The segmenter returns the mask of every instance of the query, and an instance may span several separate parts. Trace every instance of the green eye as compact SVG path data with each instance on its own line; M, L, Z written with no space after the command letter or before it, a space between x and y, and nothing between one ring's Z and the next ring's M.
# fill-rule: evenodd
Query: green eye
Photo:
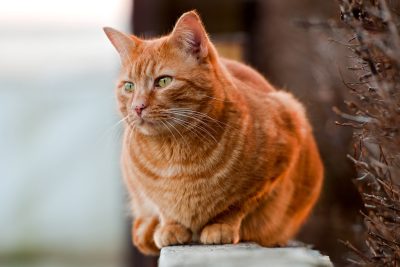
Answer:
M135 88L134 84L131 82L125 82L124 87L125 91L128 92L133 92Z
M172 77L168 76L164 76L159 78L156 80L156 82L155 86L158 87L163 88L169 85L172 81Z

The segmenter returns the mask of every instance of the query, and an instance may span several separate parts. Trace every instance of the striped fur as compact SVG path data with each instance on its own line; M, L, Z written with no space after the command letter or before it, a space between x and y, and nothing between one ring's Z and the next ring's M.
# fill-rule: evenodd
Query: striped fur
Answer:
M144 40L118 32L109 28L104 30L121 55L122 69L119 83L116 90L120 111L126 120L122 153L122 167L124 179L132 200L132 210L135 220L132 231L134 243L144 254L157 254L161 247L194 241L207 244L236 243L240 241L254 241L265 246L283 245L294 236L310 212L319 195L323 176L323 169L318 151L303 106L289 93L277 91L257 72L241 63L221 58L208 38L197 14L193 11L183 14L171 34L154 40ZM165 88L154 88L154 79L164 75L172 76L173 82ZM148 107L143 110L142 118L135 114L133 107L139 101L146 101ZM135 82L135 91L131 93L124 92L123 88L126 81Z

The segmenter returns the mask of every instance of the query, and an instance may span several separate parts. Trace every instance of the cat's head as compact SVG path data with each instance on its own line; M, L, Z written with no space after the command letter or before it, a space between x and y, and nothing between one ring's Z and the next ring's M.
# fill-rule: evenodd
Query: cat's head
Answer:
M106 34L120 55L122 64L121 74L116 92L121 113L126 119L129 125L147 135L155 135L172 131L177 128L186 129L192 123L208 112L210 103L214 94L217 63L217 55L213 46L210 41L199 17L196 12L192 11L182 15L169 35L157 39L145 40L131 35L127 35L111 28L103 28Z

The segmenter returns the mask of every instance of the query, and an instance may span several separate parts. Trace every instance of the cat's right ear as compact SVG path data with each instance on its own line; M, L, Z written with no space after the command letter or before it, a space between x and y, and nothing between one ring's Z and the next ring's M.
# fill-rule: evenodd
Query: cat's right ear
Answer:
M140 40L134 36L125 34L110 27L104 27L103 29L108 38L111 42L118 52L120 56L122 65L124 66L128 65L132 65L133 61L133 52L140 42Z

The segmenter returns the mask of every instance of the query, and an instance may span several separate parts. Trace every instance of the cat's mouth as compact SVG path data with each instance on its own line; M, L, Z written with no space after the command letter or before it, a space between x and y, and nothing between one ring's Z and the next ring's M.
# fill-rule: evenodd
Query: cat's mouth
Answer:
M140 117L135 114L130 114L129 124L138 131L143 133L147 135L154 135L161 134L167 132L167 133L176 131L178 126L174 123L173 117L164 115L149 113L151 112L143 112Z
M145 118L140 117L142 118L138 118L138 120L137 124L140 126L146 125L151 126L157 125L155 124L157 123L153 121Z
M144 128L149 129L156 130L161 127L162 127L163 124L158 120L154 118L145 116L141 116L143 117L138 117L135 119L135 123L138 128Z
M148 135L158 135L163 133L166 132L167 126L165 126L165 121L164 123L160 120L149 118L143 117L145 118L140 117L136 118L133 124L135 129L143 134Z

